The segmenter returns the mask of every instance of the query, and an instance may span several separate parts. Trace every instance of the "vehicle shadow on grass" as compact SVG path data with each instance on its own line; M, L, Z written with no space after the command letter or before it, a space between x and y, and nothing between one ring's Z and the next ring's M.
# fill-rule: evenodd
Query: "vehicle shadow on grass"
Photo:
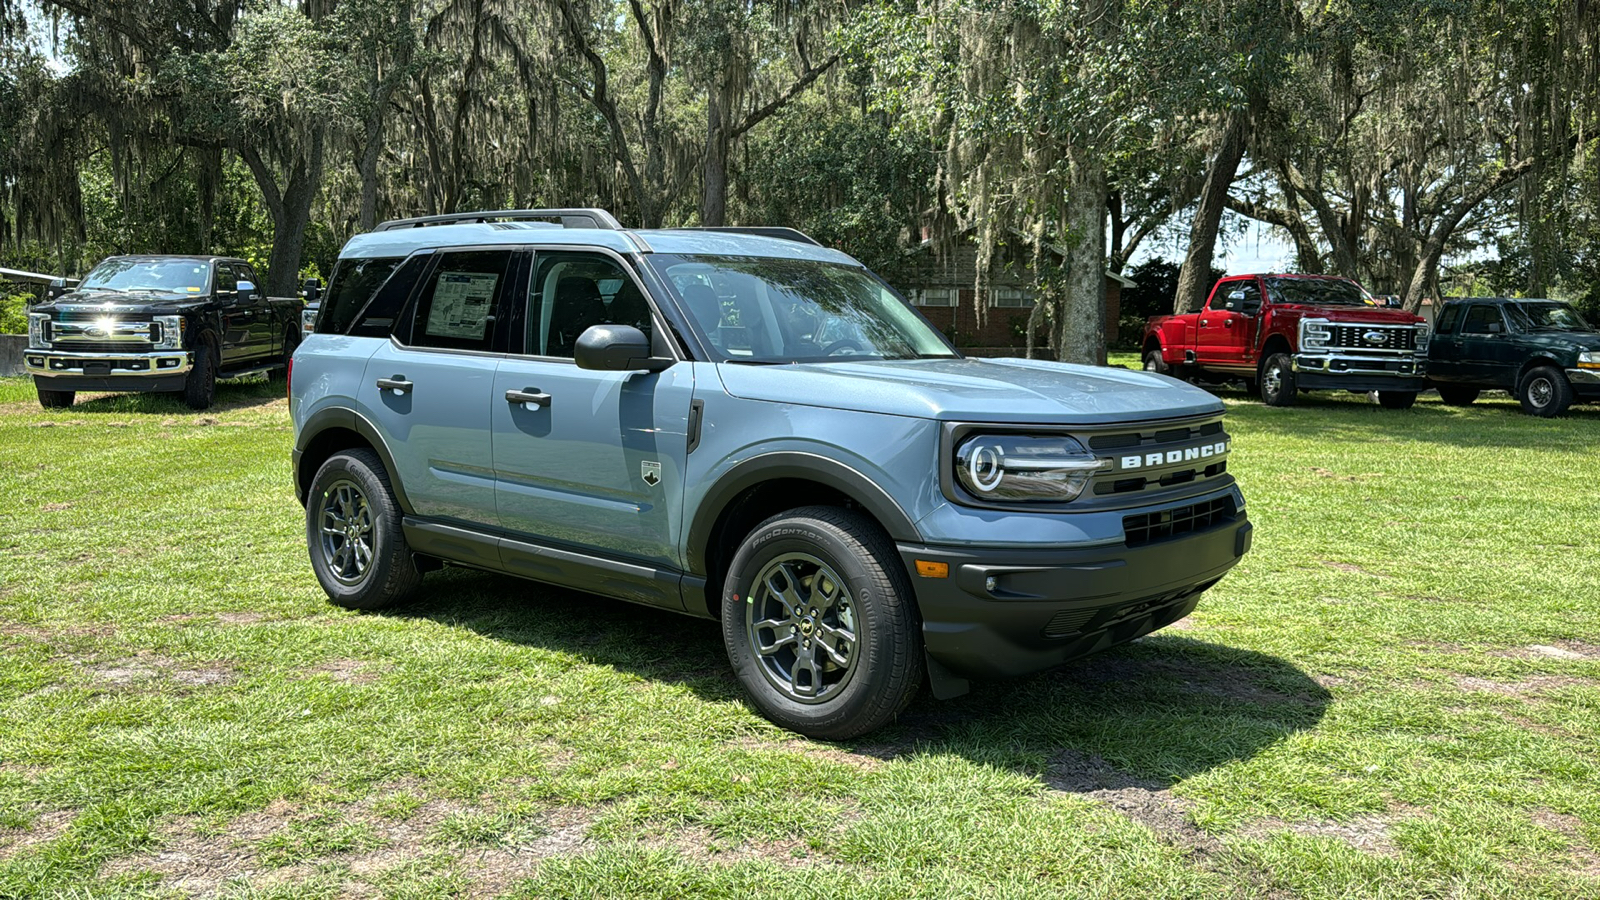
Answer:
M1162 790L1197 773L1253 756L1293 734L1319 724L1333 696L1305 672L1280 657L1198 639L1172 629L1032 677L973 684L972 693L949 701L935 700L925 688L895 723L864 737L827 748L827 755L869 767L904 756L950 754L1028 774L1059 790L1090 793L1104 789ZM743 701L744 695L730 668L717 623L485 573L451 570L429 576L418 600L387 614L430 620L498 640L560 652L656 681L682 684L708 702Z
M285 390L282 382L272 382L260 376L236 381L219 381L216 386L213 405L205 410L191 410L180 397L162 393L114 393L84 392L69 409L51 412L98 414L188 415L203 416L268 406L285 398Z

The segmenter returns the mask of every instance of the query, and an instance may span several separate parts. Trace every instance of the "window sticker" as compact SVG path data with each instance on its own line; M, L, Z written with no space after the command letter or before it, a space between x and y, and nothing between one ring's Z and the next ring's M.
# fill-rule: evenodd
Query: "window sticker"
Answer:
M425 331L430 336L480 341L485 335L487 319L499 275L490 273L442 272L437 281Z

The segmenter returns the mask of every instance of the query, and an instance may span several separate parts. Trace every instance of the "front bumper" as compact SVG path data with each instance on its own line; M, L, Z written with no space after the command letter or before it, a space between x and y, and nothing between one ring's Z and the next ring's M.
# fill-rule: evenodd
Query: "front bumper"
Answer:
M1183 618L1195 607L1201 594L1236 564L1252 544L1252 526L1242 509L1209 527L1142 544L1050 549L983 549L901 543L898 548L912 581L923 619L924 642L929 657L960 679L1006 677L1039 671L1124 643ZM948 564L948 578L918 576L918 561Z
M1576 394L1586 399L1600 396L1600 369L1569 368L1565 370L1568 380Z
M1358 391L1421 391L1427 388L1425 356L1367 357L1356 356L1296 354L1291 359L1297 387L1309 389L1328 389Z
M192 364L187 351L160 351L140 353L83 353L29 349L24 351L25 371L39 382L57 390L162 391L181 389Z

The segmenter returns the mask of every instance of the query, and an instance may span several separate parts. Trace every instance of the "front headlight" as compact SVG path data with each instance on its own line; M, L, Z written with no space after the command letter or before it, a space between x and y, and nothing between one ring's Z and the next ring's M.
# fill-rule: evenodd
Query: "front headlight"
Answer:
M28 349L50 349L49 325L50 316L45 313L28 313Z
M1428 348L1431 337L1431 330L1428 324L1424 323L1419 323L1414 327L1416 328L1415 341L1416 351L1420 354L1425 354Z
M155 337L156 341L154 347L159 350L173 350L182 349L185 320L181 315L162 315L153 317L153 321L157 328L158 333Z
M1300 327L1301 350L1326 349L1333 337L1327 320L1302 319Z
M1600 369L1600 351L1587 351L1578 353L1577 362L1577 368L1594 369Z
M1045 436L980 434L966 439L957 447L955 465L958 480L974 498L984 501L1058 503L1070 502L1080 496L1096 473L1109 465L1109 461L1097 458L1080 443L1069 436Z

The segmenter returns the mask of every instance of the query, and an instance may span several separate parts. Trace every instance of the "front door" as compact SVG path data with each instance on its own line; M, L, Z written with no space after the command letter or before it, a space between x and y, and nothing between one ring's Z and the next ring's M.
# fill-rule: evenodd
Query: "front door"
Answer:
M1198 320L1196 334L1196 360L1203 365L1238 368L1249 365L1254 345L1254 329L1261 306L1261 294L1254 278L1221 283L1214 291Z
M1515 367L1508 359L1508 351L1515 344L1507 333L1507 324L1499 307L1493 304L1475 303L1468 308L1461 327L1456 375L1459 380L1481 384L1493 384L1506 389L1514 389Z
M688 422L693 386L691 366L679 364L657 373L592 371L578 368L572 358L577 337L592 324L630 324L650 334L658 326L639 283L620 258L602 252L564 251L537 255L519 329L521 353L508 356L496 373L491 402L497 505L502 529L541 545L553 545L613 560L678 569L682 562L678 551Z
M490 527L498 525L490 438L491 393L502 357L496 324L505 317L495 314L506 297L516 295L518 253L507 249L475 249L442 253L418 290L411 317L397 320L392 338L369 359L360 388L360 410L376 425L392 454L399 479L417 515Z

